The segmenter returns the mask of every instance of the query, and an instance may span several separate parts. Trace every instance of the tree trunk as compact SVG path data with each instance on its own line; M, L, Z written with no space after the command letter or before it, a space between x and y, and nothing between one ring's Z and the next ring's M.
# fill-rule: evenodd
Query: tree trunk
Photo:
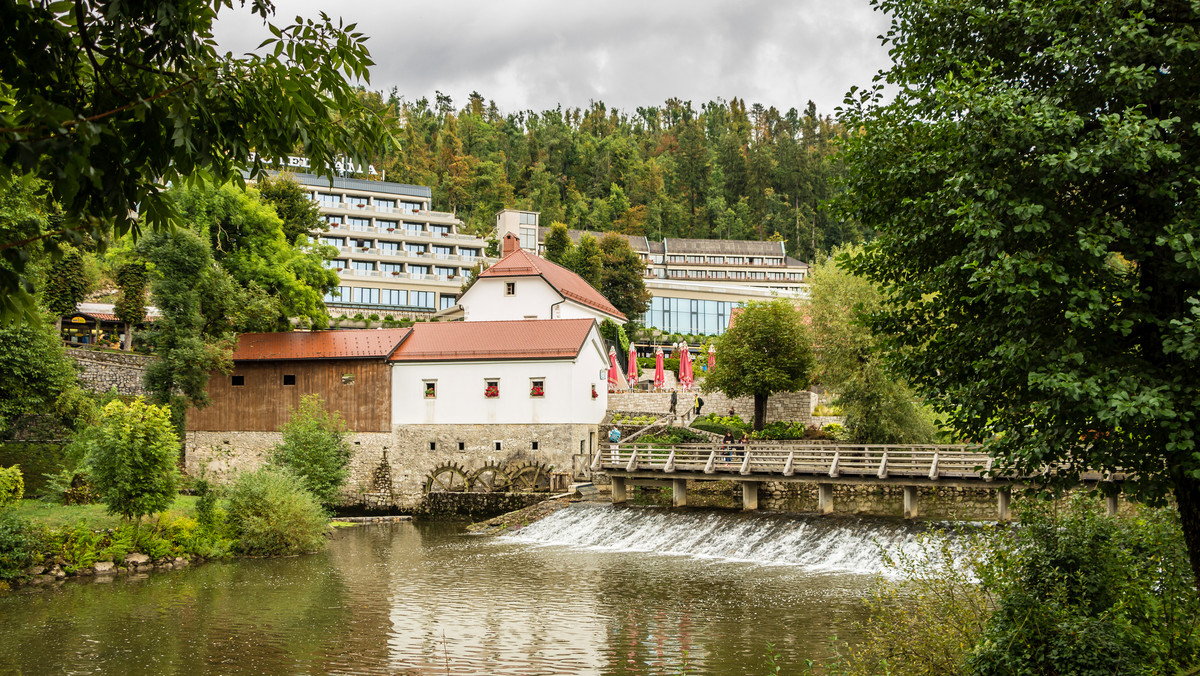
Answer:
M765 423L765 407L767 400L767 395L759 394L754 394L754 416L753 429L756 431L761 431Z
M133 325L127 321L125 324L125 330L122 350L127 351L131 351L132 347L132 343Z
M1200 480L1185 477L1177 475L1174 484L1174 492L1180 516L1182 529L1190 560L1196 586L1200 590Z

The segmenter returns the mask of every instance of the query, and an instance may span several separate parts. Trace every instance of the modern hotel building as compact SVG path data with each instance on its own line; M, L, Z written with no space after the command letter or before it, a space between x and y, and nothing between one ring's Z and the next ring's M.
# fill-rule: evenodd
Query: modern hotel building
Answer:
M324 298L331 314L372 313L386 315L420 317L455 305L463 282L473 265L486 258L487 240L458 231L462 224L453 213L431 211L432 192L430 187L348 178L329 179L311 174L295 173L288 175L299 183L319 206L325 225L317 239L340 250L338 257L325 263L328 267L338 270L342 279L338 294Z
M732 309L747 301L780 297L798 299L807 297L808 264L787 256L782 242L667 238L662 242L649 241L645 236L623 236L645 264L644 281L652 296L650 309L642 318L642 325L669 333L700 334L720 334L727 328ZM544 255L544 240L550 229L539 225L537 212L506 210L497 214L497 236L513 233L520 241L521 247L539 255ZM585 232L572 229L569 234L576 243ZM599 238L605 233L589 233Z

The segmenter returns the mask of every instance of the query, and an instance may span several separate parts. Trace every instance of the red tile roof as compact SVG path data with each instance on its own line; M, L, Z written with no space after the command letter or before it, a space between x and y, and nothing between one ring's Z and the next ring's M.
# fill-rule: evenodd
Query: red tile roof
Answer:
M388 357L410 332L409 328L397 329L366 330L302 331L279 333L249 333L240 335L232 357L234 361L322 359L383 359Z
M627 318L605 298L602 294L576 273L522 249L517 249L481 273L478 277L505 277L540 276L564 297L599 310L623 321Z
M594 323L593 319L559 319L555 320L533 320L419 323L412 328L412 335L400 345L389 360L394 362L551 359L574 358L580 351Z

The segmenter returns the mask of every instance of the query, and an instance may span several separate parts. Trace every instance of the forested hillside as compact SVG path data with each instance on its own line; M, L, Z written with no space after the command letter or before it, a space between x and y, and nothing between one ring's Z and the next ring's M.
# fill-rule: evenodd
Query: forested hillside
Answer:
M660 106L621 112L597 101L584 110L579 108L503 114L495 104L474 93L460 108L447 96L406 101L394 91L390 96L367 95L392 125L401 148L377 161L387 180L433 186L436 209L456 211L471 231L482 235L493 227L493 213L506 207L541 211L543 226L559 220L574 228L648 235L652 239L675 237L752 239L782 238L792 256L811 261L813 254L862 237L857 225L841 223L819 206L832 195L840 169L833 142L842 129L828 116L820 116L811 101L803 112L794 108L784 112L739 100L708 102L696 110L690 102L672 99Z

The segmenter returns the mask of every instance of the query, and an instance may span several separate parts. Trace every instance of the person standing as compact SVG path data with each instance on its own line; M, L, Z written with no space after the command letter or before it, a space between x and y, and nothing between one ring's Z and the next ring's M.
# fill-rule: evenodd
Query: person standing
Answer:
M701 409L704 403L702 398L697 394L694 401L694 413L695 417L699 417L701 413Z
M672 387L670 395L670 401L669 412L671 416L676 416L676 409L678 400L678 396L676 390Z

